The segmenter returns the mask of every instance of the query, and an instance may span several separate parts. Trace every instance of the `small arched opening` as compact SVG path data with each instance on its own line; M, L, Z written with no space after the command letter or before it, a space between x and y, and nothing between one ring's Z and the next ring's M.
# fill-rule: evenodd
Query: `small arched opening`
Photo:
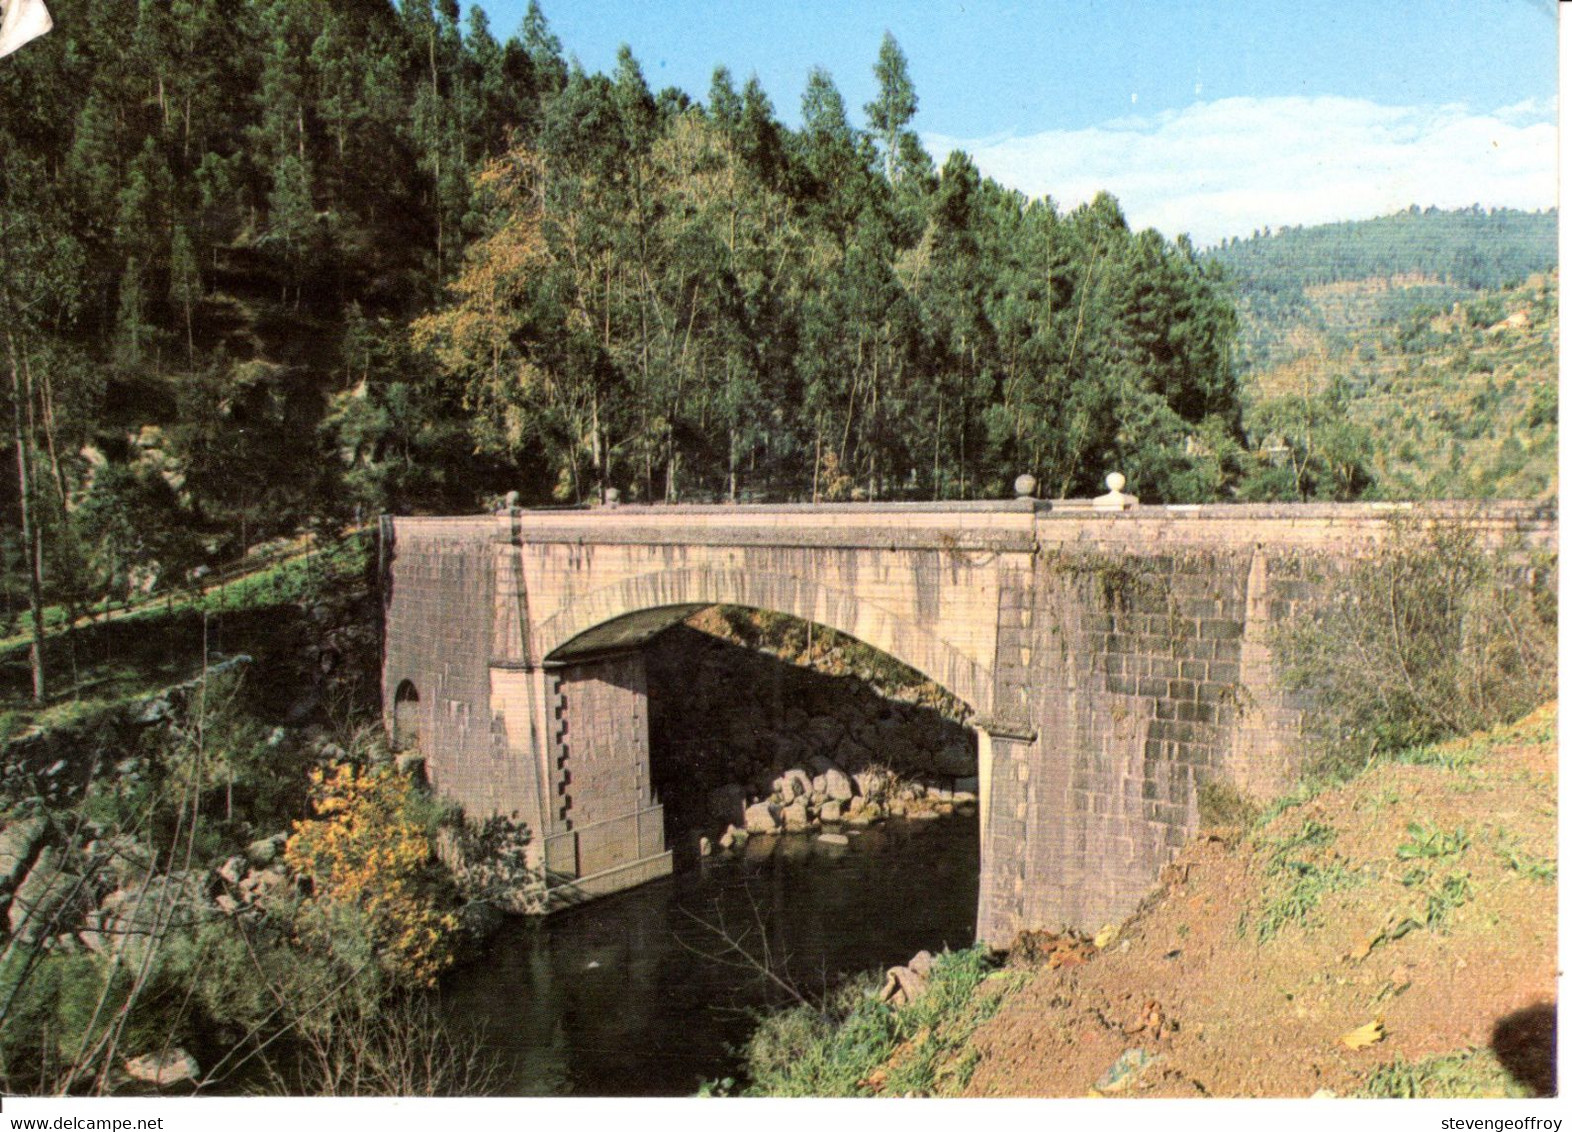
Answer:
M412 680L404 679L397 687L394 698L393 727L393 744L396 750L408 750L418 748L420 743L420 696Z

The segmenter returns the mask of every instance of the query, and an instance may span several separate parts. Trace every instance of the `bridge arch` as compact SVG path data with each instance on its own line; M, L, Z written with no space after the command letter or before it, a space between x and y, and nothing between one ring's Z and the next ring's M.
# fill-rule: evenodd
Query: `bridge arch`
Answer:
M976 714L986 714L992 707L992 671L925 627L900 616L877 603L799 576L753 572L741 569L685 568L649 572L585 593L539 625L539 653L546 661L563 660L609 647L639 644L699 609L714 605L734 605L781 613L832 628L885 653L923 674L967 704Z

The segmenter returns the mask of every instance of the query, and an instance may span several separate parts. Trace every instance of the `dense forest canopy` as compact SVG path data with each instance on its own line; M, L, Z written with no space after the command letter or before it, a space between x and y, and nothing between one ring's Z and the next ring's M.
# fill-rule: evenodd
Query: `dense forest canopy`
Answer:
M1206 252L1207 258L1229 267L1244 295L1300 293L1308 287L1369 278L1415 276L1469 290L1495 289L1556 267L1558 210L1530 212L1506 208L1473 208L1450 211L1415 206L1385 217L1253 233L1249 238L1235 237Z
M0 485L8 608L25 586L24 501L50 596L65 603L170 581L273 535L392 510L469 510L513 489L529 504L594 502L610 487L638 501L1001 498L1019 472L1035 473L1046 495L1094 494L1114 469L1147 501L1358 494L1369 479L1331 476L1285 484L1251 455L1241 410L1228 268L1248 269L1251 241L1202 258L1186 239L1132 231L1110 195L1069 210L1001 188L959 151L935 160L911 129L918 102L900 46L888 35L872 61L879 94L857 114L822 69L805 77L800 130L786 127L759 85L718 68L709 91L651 90L629 48L610 74L590 74L568 59L537 4L506 40L453 0L55 0L56 30L0 64L0 316L19 471Z

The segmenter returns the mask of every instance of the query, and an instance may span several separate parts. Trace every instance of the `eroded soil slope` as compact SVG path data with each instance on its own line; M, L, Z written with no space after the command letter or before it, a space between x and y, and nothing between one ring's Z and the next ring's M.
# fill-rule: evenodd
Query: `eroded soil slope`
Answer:
M1096 1091L1146 1096L1473 1095L1533 1096L1553 1091L1556 948L1556 708L1551 704L1515 726L1408 754L1403 761L1373 766L1350 782L1281 808L1270 820L1202 835L1165 872L1163 890L1103 948L1081 962L1085 949L1059 948L1057 967L1045 967L974 1038L981 1059L968 1091L973 1095L1078 1096ZM1121 1057L1128 1072L1108 1074Z

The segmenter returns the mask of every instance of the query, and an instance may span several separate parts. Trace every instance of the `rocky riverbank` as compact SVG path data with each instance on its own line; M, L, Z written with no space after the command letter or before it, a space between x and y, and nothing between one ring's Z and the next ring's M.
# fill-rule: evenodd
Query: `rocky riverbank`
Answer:
M709 609L658 639L647 652L653 779L682 837L701 852L738 846L750 836L837 831L894 817L929 818L975 807L977 791L975 737L961 722L965 709L926 681L851 640L819 631L820 637L792 640L779 631L746 633L760 625L745 612Z

